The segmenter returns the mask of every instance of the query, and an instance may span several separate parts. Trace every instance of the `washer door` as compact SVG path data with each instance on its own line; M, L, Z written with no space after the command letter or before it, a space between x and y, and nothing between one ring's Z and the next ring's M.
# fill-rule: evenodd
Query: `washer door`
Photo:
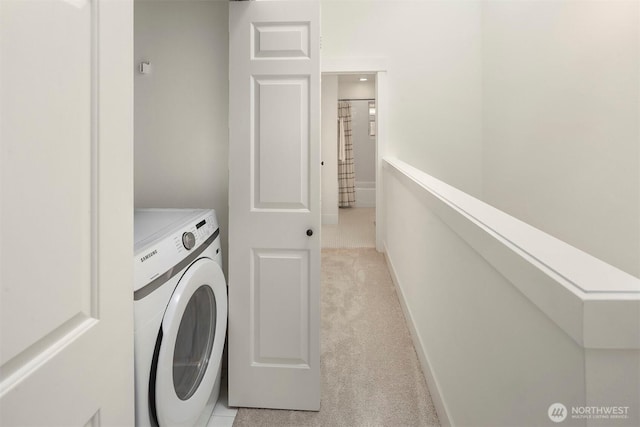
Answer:
M203 411L210 397L219 371L227 324L227 298L225 278L219 265L209 258L203 258L196 261L189 267L180 280L169 302L162 323L163 336L158 354L155 393L157 419L160 426L193 426Z

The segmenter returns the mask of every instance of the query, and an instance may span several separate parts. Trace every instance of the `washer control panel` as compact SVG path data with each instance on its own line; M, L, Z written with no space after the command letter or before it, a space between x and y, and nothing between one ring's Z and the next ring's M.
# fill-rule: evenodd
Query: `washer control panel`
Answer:
M185 250L190 251L201 244L215 232L218 227L215 217L211 215L203 218L201 220L194 222L182 229L179 233L174 235L173 239L176 248L179 253Z
M160 276L165 274L186 257L207 241L218 229L218 223L213 210L194 210L193 215L185 220L175 221L156 234L152 235L145 241L140 241L135 251L134 264L135 281L134 291L144 286ZM220 244L218 240L213 247L219 249ZM179 211L173 216L179 216ZM162 210L158 213L162 215Z

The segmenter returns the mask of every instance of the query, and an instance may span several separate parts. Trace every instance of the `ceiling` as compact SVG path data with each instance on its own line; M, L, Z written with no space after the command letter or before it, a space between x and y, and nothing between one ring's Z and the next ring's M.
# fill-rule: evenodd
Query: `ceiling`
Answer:
M374 82L375 80L375 74L343 74L339 75L339 82L344 83L346 83L359 82L361 77L367 77L369 82Z

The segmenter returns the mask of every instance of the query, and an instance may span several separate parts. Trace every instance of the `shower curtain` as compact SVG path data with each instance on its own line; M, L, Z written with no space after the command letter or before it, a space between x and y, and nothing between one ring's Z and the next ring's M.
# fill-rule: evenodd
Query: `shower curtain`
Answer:
M338 172L339 194L339 207L352 207L355 203L355 180L353 151L351 121L351 103L347 101L340 101L338 105L338 118L339 122L338 131Z

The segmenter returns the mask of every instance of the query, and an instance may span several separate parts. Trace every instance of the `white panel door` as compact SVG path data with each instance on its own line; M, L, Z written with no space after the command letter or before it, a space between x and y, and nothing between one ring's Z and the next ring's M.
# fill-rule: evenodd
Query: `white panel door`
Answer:
M320 161L319 127L320 121L319 5L317 1L230 2L230 155L229 288L229 399L232 406L311 410L318 410L320 405L319 310L320 258Z
M134 420L133 391L132 235L133 35L133 1L69 0L1 0L0 5L0 319L0 425L80 426L85 425L132 425Z

